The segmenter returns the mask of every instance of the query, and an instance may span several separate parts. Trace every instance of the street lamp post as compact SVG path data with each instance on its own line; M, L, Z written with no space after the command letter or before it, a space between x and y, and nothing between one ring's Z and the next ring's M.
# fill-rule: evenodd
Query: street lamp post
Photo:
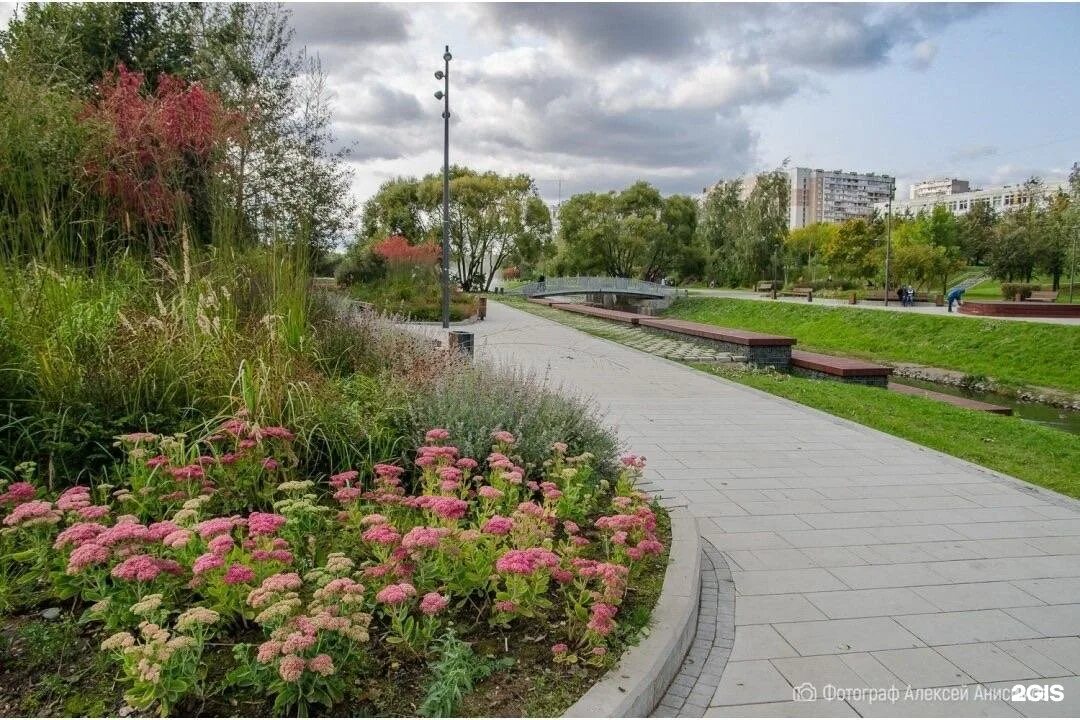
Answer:
M1080 226L1074 229L1071 252L1072 257L1071 260L1070 280L1069 297L1069 302L1073 303L1073 295L1075 287L1075 279L1077 260L1077 237L1080 236Z
M884 290L884 304L886 308L889 303L889 282L890 266L891 244L891 208L892 200L890 196L888 201L887 210L887 231L886 246L885 267Z
M444 89L435 93L435 98L444 101L444 110L442 114L444 121L444 155L443 178L443 211L442 256L442 328L449 329L450 294L449 265L450 248L449 239L449 121L450 117L449 104L449 63L452 57L447 44L443 57L444 61L444 70L436 71L435 78L444 81Z

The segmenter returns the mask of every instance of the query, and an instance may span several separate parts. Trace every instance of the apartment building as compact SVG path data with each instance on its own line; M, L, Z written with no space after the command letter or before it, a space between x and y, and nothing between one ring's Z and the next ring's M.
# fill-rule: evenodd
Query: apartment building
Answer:
M839 170L829 171L800 167L789 169L790 188L789 228L794 229L818 222L838 222L851 218L870 216L878 203L886 203L893 197L895 189L895 178L885 174L848 172Z
M909 189L909 200L916 200L928 197L935 197L963 193L971 190L969 181L952 178L943 178L939 179L931 179L912 184Z
M944 206L956 215L966 214L976 202L984 202L997 212L1006 212L1017 209L1031 202L1044 202L1050 195L1059 190L1068 190L1067 183L1063 181L1046 182L1034 191L1029 186L1022 184L1004 185L972 190L939 194L924 194L919 197L893 201L892 213L902 215L907 214L916 215L922 212L928 212L938 205ZM887 210L887 203L879 202L875 208L880 212Z

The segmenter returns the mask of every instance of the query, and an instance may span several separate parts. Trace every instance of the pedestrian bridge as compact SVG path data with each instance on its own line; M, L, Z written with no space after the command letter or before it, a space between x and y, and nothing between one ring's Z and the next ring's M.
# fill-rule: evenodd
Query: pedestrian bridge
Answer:
M547 279L543 282L533 282L520 286L519 291L526 297L543 297L565 295L596 294L606 294L661 299L674 296L677 291L674 287L637 279L613 277L558 277Z

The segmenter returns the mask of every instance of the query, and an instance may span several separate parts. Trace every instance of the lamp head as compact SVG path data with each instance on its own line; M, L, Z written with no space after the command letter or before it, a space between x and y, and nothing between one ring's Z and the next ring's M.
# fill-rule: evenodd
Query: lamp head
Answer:
M444 60L448 62L452 59L452 54L448 51L444 53L443 58Z
M434 93L434 97L438 100L442 100L444 96L444 94L441 90Z
M443 71L439 70L434 73L435 78L441 80L445 77Z

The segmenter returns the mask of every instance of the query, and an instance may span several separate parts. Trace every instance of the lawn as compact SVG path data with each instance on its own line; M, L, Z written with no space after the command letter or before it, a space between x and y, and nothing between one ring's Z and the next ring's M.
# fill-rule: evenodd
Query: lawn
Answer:
M866 386L803 378L771 372L755 372L733 369L729 366L695 365L700 369L882 431L977 464L1074 497L1080 497L1080 443L1074 435L1047 428L1016 418L966 410L923 398L906 396Z
M884 362L906 362L950 369L990 378L1004 385L1048 387L1080 392L1080 326L1072 326L974 318L951 318L838 307L828 307L719 298L693 298L680 299L666 312L667 316L722 326L794 336L800 348L851 355Z
M974 300L1004 300L1001 290L1001 281L994 279L988 279L965 292L964 298ZM1032 284L1041 286L1044 291L1052 288L1052 279L1048 276L1037 276L1032 279ZM1068 303L1068 278L1063 278L1057 301L1061 303ZM1080 301L1080 292L1074 292L1074 301Z

